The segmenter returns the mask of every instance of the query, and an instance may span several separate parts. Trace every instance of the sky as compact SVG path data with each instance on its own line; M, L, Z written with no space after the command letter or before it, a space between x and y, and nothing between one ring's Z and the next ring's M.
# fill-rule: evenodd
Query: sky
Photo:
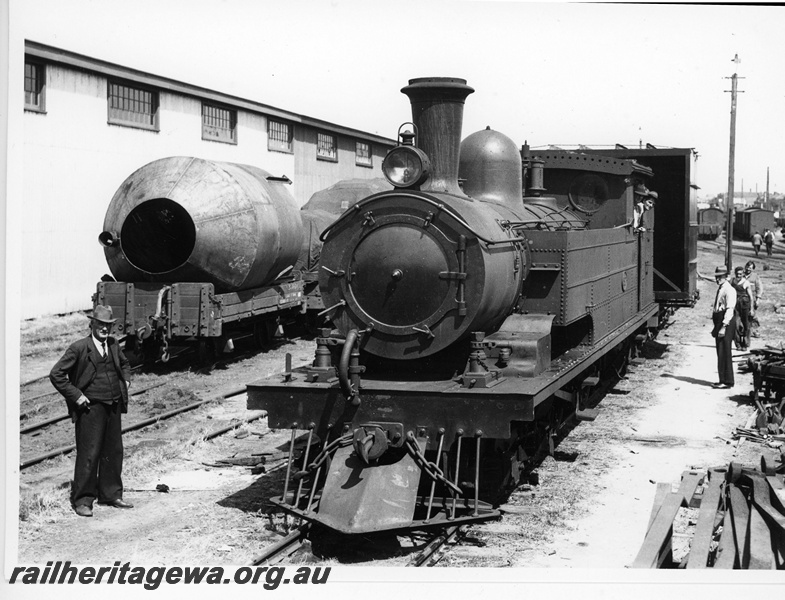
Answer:
M682 5L615 5L445 0L394 1L314 0L69 0L9 0L12 54L28 39L392 138L401 123L411 118L408 100L399 90L412 78L427 76L462 77L476 90L466 101L463 136L490 125L520 145L527 141L532 147L581 144L599 146L652 144L656 146L691 147L698 151L696 178L701 198L727 192L730 142L731 75L739 75L735 157L735 191L766 191L766 168L770 168L770 192L785 192L785 53L782 42L785 7Z

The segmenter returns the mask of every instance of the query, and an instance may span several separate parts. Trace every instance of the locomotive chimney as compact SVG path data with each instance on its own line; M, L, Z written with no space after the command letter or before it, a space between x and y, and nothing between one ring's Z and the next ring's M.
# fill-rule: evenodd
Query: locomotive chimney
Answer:
M463 79L438 77L413 79L401 91L409 97L412 105L412 118L417 130L417 146L429 156L432 167L432 174L420 189L424 191L436 191L464 195L458 184L458 175L463 109L466 97L475 91Z

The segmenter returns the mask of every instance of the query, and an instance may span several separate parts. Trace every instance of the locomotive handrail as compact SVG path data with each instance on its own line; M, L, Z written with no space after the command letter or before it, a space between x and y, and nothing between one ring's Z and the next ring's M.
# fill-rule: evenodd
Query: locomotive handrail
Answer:
M427 197L404 192L396 192L396 196L402 196L422 201L435 207L439 210L444 212L450 216L470 232L473 236L489 245L509 243L517 243L526 242L525 238L519 237L513 237L500 240L490 240L476 231L458 215L452 212L447 206L442 203L437 202ZM357 203L327 227L323 231L319 237L320 241L325 242L328 234L335 226L349 215L351 211L359 212L366 203L376 200L378 196L372 196ZM383 194L389 194L389 192L383 192Z
M526 225L534 224L539 225L554 226L554 228L561 228L567 225L572 226L576 225L585 227L587 221L575 219L567 219L565 218L560 221L543 219L522 221L506 221L512 229L516 229L521 228Z

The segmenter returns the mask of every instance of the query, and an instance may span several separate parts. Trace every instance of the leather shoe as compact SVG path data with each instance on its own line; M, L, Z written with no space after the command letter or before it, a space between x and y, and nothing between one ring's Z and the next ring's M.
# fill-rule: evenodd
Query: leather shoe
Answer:
M121 499L118 499L104 503L105 505L117 508L130 509L134 507L134 505L125 501Z
M93 517L93 512L91 507L87 505L77 505L74 509L77 515L84 517Z

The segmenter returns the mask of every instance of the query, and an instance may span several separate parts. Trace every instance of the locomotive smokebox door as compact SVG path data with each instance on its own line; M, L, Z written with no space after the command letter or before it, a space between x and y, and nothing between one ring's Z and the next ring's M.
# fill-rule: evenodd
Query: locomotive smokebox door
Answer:
M338 449L332 461L319 504L318 521L329 527L346 534L353 534L409 527L412 523L417 499L417 492L421 471L410 455L406 454L394 464L368 466L357 454L352 446Z

